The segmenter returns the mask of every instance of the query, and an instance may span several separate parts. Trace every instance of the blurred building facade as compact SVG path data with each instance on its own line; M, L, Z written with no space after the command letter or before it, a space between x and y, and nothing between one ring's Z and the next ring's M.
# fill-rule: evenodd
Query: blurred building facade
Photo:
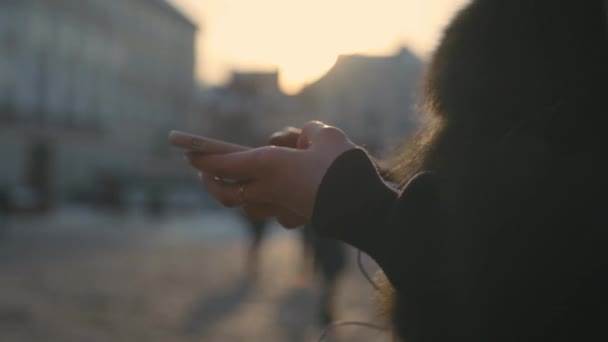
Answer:
M166 144L166 133L172 127L187 127L192 121L195 55L194 42L197 26L164 0L9 0L0 2L0 153L3 157L0 169L0 187L24 186L55 198L65 197L70 193L114 186L177 179L185 172L182 164L169 162L175 157Z
M264 72L249 72L235 71L226 85L203 90L200 100L201 123L199 125L201 133L214 137L246 145L257 146L265 144L271 133L290 125L300 126L310 118L302 113L297 96L289 96L280 90L279 83L279 75L278 71Z
M336 63L325 76L302 90L298 97L301 109L315 118L341 128L358 144L363 145L373 152L383 154L400 144L405 137L415 131L419 123L415 100L424 63L406 48L402 48L396 54L389 56L344 55L339 57Z
M419 118L416 107L416 98L424 63L407 49L403 48L393 55L383 56L343 55L325 75L293 96L283 93L278 85L279 72L234 72L226 85L204 90L199 98L200 132L207 135L240 143L257 145L264 144L269 134L286 126L300 126L311 120L321 120L341 128L357 143L379 155L388 154L419 127Z

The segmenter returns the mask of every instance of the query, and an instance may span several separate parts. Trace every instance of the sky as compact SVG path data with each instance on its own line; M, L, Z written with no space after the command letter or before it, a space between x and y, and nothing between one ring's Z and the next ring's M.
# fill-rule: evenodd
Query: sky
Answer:
M416 54L423 58L427 57L435 47L444 27L455 12L465 4L466 0L169 0L200 26L197 41L197 78L205 84L216 85L226 81L232 70L247 71L279 71L281 88L288 93L295 93L307 84L314 82L330 69L340 54L388 55L394 53L402 46L408 47Z

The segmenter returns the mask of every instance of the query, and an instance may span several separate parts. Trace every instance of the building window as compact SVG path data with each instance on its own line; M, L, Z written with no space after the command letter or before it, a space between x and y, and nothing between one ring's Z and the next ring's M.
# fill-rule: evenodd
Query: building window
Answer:
M1 42L1 46L3 53L4 54L8 54L10 55L15 54L14 53L17 48L18 39L17 41L17 35L14 28L12 27L8 27L2 36Z
M45 51L40 51L38 54L36 64L37 69L35 79L35 110L37 113L37 119L44 120L46 115L48 99L48 81L49 77L48 73L49 69L48 60L48 53Z

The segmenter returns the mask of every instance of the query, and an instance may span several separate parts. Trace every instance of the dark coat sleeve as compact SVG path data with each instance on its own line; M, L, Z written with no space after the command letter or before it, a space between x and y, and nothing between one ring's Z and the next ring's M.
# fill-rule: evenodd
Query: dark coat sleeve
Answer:
M411 248L404 250L406 241L413 241L418 247L427 243L426 249L433 243L432 237L427 234L429 226L433 224L434 217L433 213L436 194L433 174L429 172L422 172L411 178L402 192L390 187L382 178L366 152L360 149L353 149L339 156L326 173L318 192L312 219L312 226L319 235L341 240L363 251L376 260L394 286L399 287L404 281L404 256L410 255L414 252Z
M467 253L460 248L459 236L450 224L446 224L446 217L452 217L441 208L438 176L432 172L421 172L413 176L402 190L391 188L381 177L377 169L365 151L357 148L344 153L336 159L325 175L318 192L311 224L319 235L341 240L367 253L378 263L395 289L396 299L394 317L397 329L402 337L410 341L450 341L457 337L465 337L469 340L481 340L470 335L478 334L478 329L470 329L470 322L479 322L476 310L470 310L469 296L471 287L465 270L470 263L466 259Z
M312 225L318 235L341 240L369 254L380 266L395 289L396 297L394 320L399 333L406 341L571 341L583 336L607 336L600 321L606 322L606 271L606 240L605 217L598 200L591 201L584 177L558 177L559 173L543 168L544 161L529 157L531 144L526 144L526 149L516 155L520 160L500 152L499 164L493 169L487 166L476 173L450 181L433 172L423 172L412 177L401 192L385 184L365 150L355 149L345 152L334 161L321 182L313 212Z

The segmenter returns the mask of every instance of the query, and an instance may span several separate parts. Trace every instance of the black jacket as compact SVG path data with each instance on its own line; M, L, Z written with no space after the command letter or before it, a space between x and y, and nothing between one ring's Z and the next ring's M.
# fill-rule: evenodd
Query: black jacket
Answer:
M397 191L385 184L365 151L354 149L344 153L331 165L320 186L311 223L320 235L345 241L367 253L376 260L396 290L394 322L399 335L407 342L472 341L579 341L591 337L608 340L608 303L603 293L608 289L606 248L606 220L602 218L602 202L590 197L592 190L579 175L571 175L579 180L570 184L545 171L530 165L519 170L499 162L477 175L472 174L458 179L447 179L432 172L423 172L414 176L402 191Z

